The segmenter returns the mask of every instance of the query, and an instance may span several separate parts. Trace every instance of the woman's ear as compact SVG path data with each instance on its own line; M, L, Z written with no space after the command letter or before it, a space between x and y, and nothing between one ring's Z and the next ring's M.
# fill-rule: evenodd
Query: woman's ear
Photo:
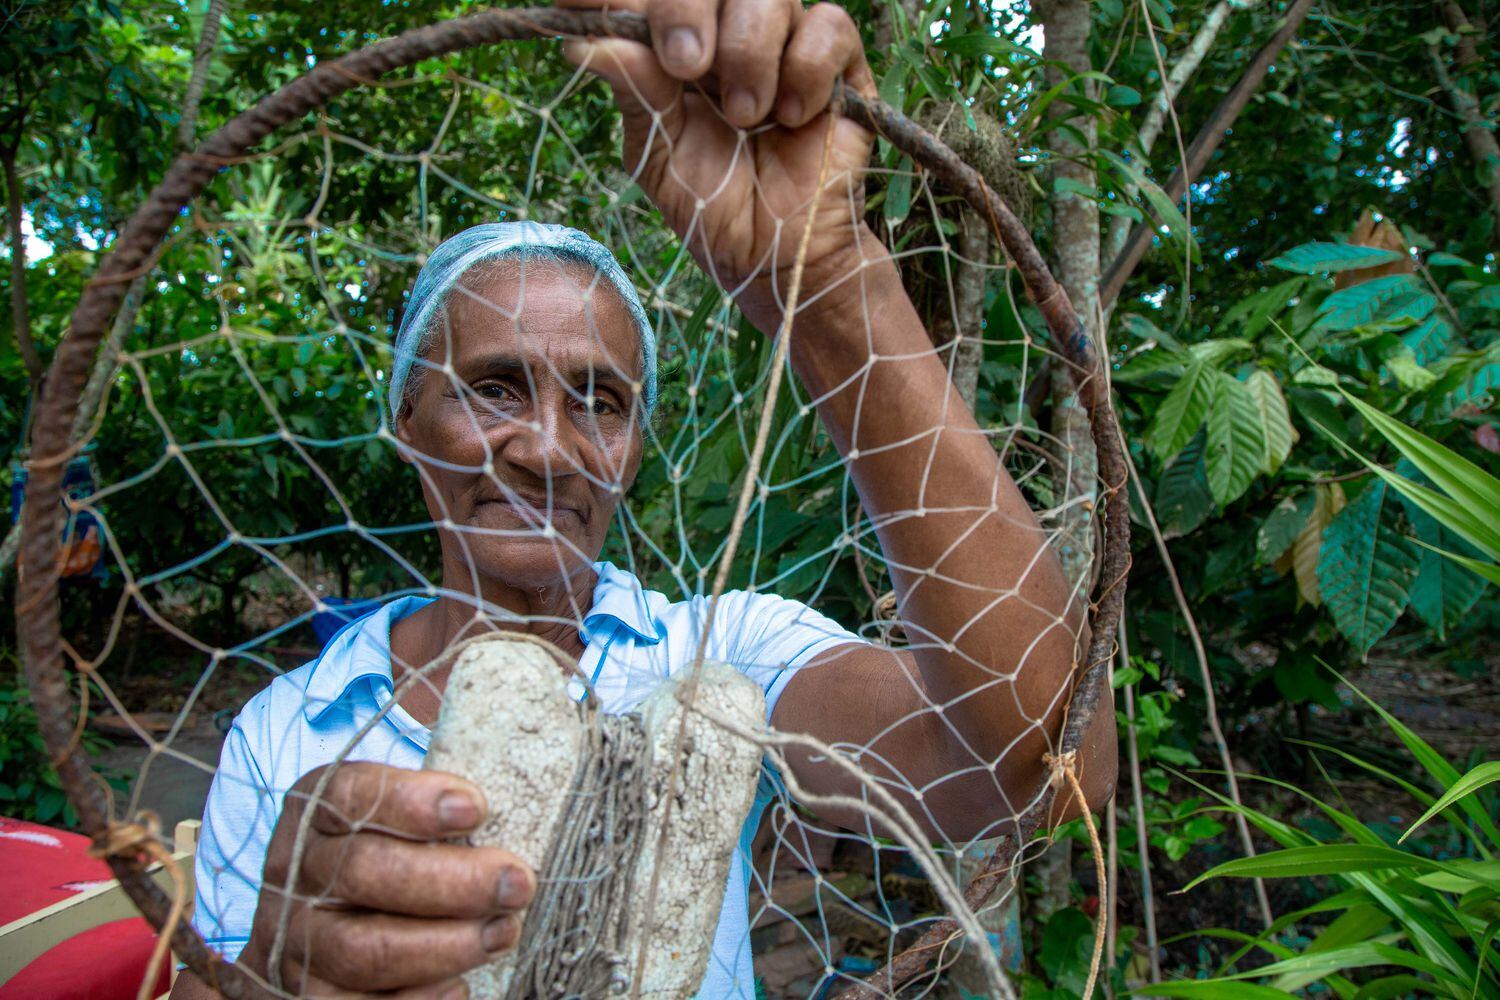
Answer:
M401 461L407 464L414 464L416 460L416 450L412 443L410 424L411 407L409 402L403 402L393 423L393 435L395 440L397 453Z

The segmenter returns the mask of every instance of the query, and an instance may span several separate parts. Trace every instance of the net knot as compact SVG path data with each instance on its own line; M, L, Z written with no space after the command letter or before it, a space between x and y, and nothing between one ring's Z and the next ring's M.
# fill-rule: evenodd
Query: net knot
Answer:
M162 852L160 837L160 821L154 813L142 810L136 821L126 822L114 821L94 837L88 852L90 856L101 859L124 858L139 860L142 855L157 856Z
M1067 776L1071 773L1076 775L1077 761L1077 750L1070 750L1060 754L1044 753L1043 762L1047 766L1049 775L1049 783L1054 785L1063 786L1067 784Z

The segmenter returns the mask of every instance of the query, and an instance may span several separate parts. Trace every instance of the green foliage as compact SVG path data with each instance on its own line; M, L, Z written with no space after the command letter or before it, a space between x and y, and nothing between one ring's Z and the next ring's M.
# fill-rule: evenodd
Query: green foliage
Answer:
M1244 996L1286 997L1317 984L1340 997L1431 995L1463 1000L1500 993L1500 946L1496 940L1496 914L1500 912L1500 831L1495 824L1497 801L1490 788L1500 777L1500 764L1486 761L1462 775L1410 729L1370 702L1441 796L1434 796L1416 786L1387 777L1394 800L1409 798L1421 813L1398 839L1365 823L1343 809L1303 792L1308 801L1332 822L1341 839L1328 841L1258 810L1221 801L1226 812L1239 811L1282 849L1217 865L1191 882L1187 889L1221 878L1319 878L1334 886L1320 903L1280 916L1268 931L1254 937L1211 931L1244 942L1210 979L1155 984L1140 991L1155 996L1236 996L1236 990L1259 989ZM1317 925L1305 947L1290 949L1280 942L1290 927ZM1268 953L1275 961L1242 967L1254 948ZM1357 758L1344 756L1378 776L1384 773ZM1426 825L1441 816L1443 828L1435 831Z
M1210 488L1216 502L1223 507L1238 498L1267 465L1269 453L1265 416L1256 393L1236 378L1223 372L1215 372L1211 406L1207 421L1207 470Z
M1393 262L1403 258L1398 252L1373 247L1336 243L1311 242L1294 248L1267 261L1268 265L1297 273L1310 275L1363 269Z
M13 660L0 683L0 815L39 823L75 828L79 822L76 812L67 798L37 728L37 720L29 695ZM86 728L81 734L82 746L87 753L95 754L107 747L109 742ZM117 791L124 789L118 776L111 775L106 778Z
M1420 559L1416 546L1396 523L1399 505L1381 480L1374 481L1333 519L1324 532L1318 567L1319 588L1329 613L1361 657L1392 626L1410 600L1411 587L1416 578Z

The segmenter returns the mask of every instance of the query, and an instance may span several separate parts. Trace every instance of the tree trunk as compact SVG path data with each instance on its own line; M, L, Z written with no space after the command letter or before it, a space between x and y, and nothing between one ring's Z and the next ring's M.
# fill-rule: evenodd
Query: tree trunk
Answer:
M3 170L9 207L7 220L11 258L11 296L13 335L30 380L33 397L42 380L44 367L31 333L27 289L25 240L23 232L24 200L16 163L21 125L17 124L16 142L0 150L0 166Z
M1096 139L1095 118L1063 107L1059 115L1072 118L1073 129L1055 129L1056 149L1049 173L1054 183L1049 201L1052 218L1052 253L1056 277L1077 311L1089 338L1097 344L1101 335L1097 293L1100 274L1100 216L1095 198L1055 188L1057 179L1068 179L1084 190L1095 190L1098 183L1089 158ZM1093 554L1093 522L1097 458L1087 416L1074 392L1071 377L1062 365L1051 366L1052 432L1062 453L1056 456L1052 479L1061 504L1051 523L1058 531L1056 544L1066 577L1076 593L1086 595ZM1045 27L1046 84L1050 88L1092 69L1087 47L1092 23L1087 0L1046 0L1033 7ZM1041 884L1041 891L1030 903L1032 931L1037 934L1049 916L1069 903L1072 878L1072 841L1062 840L1041 856L1033 869ZM1097 88L1092 80L1079 84L1085 98L1097 100Z
M1488 190L1496 242L1500 245L1500 147L1495 134L1495 123L1487 120L1477 94L1465 89L1465 82L1472 84L1476 75L1484 69L1478 54L1469 20L1456 0L1444 0L1440 4L1443 21L1448 29L1457 35L1455 51L1459 79L1454 78L1435 47L1430 51L1434 68L1439 81L1463 122L1463 135L1480 177Z
M951 344L951 356L947 359L951 378L965 403L972 409L976 406L978 380L983 351L982 332L986 280L991 243L989 229L980 215L966 206L961 212L956 243L948 258L951 296L932 323L933 342L941 348Z

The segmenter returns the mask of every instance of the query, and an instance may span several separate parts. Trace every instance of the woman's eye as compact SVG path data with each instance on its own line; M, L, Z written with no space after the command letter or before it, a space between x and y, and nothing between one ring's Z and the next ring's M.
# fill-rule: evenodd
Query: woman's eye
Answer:
M618 412L618 408L607 398L595 395L585 396L585 407L592 416L607 416Z
M482 398L493 401L503 401L515 398L515 393L507 386L502 383L484 383L475 387L475 393Z

